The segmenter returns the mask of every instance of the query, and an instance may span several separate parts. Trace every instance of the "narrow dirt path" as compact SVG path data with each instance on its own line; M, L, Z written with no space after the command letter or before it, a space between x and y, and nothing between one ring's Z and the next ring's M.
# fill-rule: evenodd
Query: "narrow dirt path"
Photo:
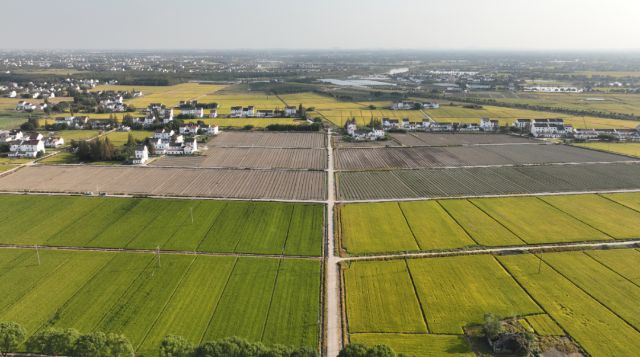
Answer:
M327 172L328 176L327 182L328 186L327 205L327 237L325 257L325 295L324 299L325 303L325 309L327 357L336 357L343 345L342 336L341 300L340 279L339 268L338 263L340 259L335 253L334 226L335 193L334 176L334 162L331 138L331 129L329 129L327 149L328 153L328 168Z

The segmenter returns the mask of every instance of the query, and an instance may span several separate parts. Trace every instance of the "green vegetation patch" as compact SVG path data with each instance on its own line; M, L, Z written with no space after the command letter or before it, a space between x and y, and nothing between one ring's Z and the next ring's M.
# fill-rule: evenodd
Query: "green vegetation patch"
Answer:
M575 196L554 196L542 197L543 200L587 224L598 229L615 238L636 238L640 237L640 213L610 200L597 195L579 195Z
M552 318L545 314L528 316L524 319L529 323L530 327L539 335L544 336L564 336L565 332L555 323Z
M612 238L581 222L562 211L535 197L511 197L507 198L475 199L472 202L502 224L528 244L535 244L555 242L567 242L597 240L606 240Z
M120 248L129 248L179 250L215 252L230 252L320 256L322 251L324 213L322 205L295 203L208 201L190 200L122 198L0 195L0 243L9 244Z
M426 333L427 329L411 278L408 273L406 264L404 260L377 262L361 262L351 263L344 271L344 280L346 291L346 307L348 323L350 333L369 332L393 332Z
M445 334L462 334L464 326L469 323L480 323L488 311L500 316L519 316L542 312L533 300L526 294L503 268L490 256L462 256L449 258L433 259L409 260L408 264L431 332Z

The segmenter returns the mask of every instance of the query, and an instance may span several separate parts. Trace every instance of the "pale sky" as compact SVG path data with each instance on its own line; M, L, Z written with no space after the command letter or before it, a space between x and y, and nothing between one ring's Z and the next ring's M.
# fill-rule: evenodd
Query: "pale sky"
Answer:
M640 49L640 1L636 0L296 0L33 0L27 1L1 0L2 29L0 48L7 49L290 49L458 49L573 50Z

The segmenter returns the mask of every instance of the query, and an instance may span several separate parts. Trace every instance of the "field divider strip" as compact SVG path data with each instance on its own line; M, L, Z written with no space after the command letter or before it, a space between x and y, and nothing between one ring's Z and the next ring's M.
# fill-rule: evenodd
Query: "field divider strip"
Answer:
M194 256L189 265L182 275L180 279L172 291L170 295L167 299L162 308L158 313L154 320L150 325L144 335L139 342L135 349L138 350L142 346L144 342L148 337L149 334L153 329L156 325L158 321L163 314L167 307L171 302L173 298L178 290L182 285L186 277L188 276L191 269L198 257Z
M125 290L121 293L119 298L107 309L104 312L101 318L94 324L94 328L90 329L93 331L96 328L100 326L105 319L110 314L113 309L118 303L127 293L136 282L143 278L143 274L145 274L154 261L153 259L149 259L149 260L142 270L133 278Z
M224 210L228 207L228 203L225 203L223 207L221 208L212 221L207 231L200 240L193 252L198 251L198 250L202 244L213 228L216 224L219 218L222 214Z
M286 247L288 242L291 226L293 219L295 208L296 207L292 206L290 208L290 214L287 232L283 244L281 252L281 253L284 257L286 251Z
M540 197L535 197L540 201L545 203L551 207L571 217L577 221L603 234L608 237L612 240L617 240L617 238L594 226L593 225L586 222L572 214L564 210L563 210L550 202L547 201Z
M460 227L471 240L479 246L484 246L478 242L470 233L449 211L443 206L439 200L436 200L437 205L442 209L443 209L446 214Z
M417 287L411 270L409 266L408 261L407 259L404 259L408 274L412 284L415 296L419 304L420 309L423 320L428 334L431 333L431 332L424 308L423 304L418 293Z
M271 310L275 293L277 287L278 281L280 275L282 262L282 258L278 263L278 267L276 271L276 277L275 277L271 295L270 298L269 305L263 326L260 341L263 341L270 315L271 315Z
M497 219L485 210L469 199L465 200L478 209L487 216L501 226L511 233L520 240L523 244L528 245L530 244L512 230Z
M597 258L585 251L586 252L582 252L591 259L593 260L607 269L614 273L621 278L638 287L640 287L640 284L637 283L624 276L614 269Z
M226 252L222 253L214 252L195 251L173 250L140 249L126 248L111 248L89 247L50 246L37 245L39 250L63 251L88 252L123 253L152 254L190 256L199 255L203 256L238 257L266 258L275 259L321 260L323 258L319 256L291 255L267 254L259 253L240 253ZM0 249L12 249L35 250L35 245L4 244L0 243Z
M215 306L212 312L208 322L198 343L202 344L205 337L206 337L207 333L210 328L218 308L223 296L232 277L238 262L239 258L236 258L225 283L215 304Z
M409 229L411 233L415 243L419 250L423 250L419 243L415 234L409 222L408 218L407 218L403 209L399 201L398 203L396 203L402 214L406 224Z
M629 209L636 212L640 213L640 210L637 209L627 205L612 198L605 196L601 193L598 193L597 195L611 202L621 206Z
M577 284L563 273L557 268L548 262L538 255L535 255L544 262L548 266L557 273L563 277L574 286L581 291L587 295L593 300L610 312L626 324L640 334L640 329L632 324L620 315L615 311L601 301L595 297L589 292Z

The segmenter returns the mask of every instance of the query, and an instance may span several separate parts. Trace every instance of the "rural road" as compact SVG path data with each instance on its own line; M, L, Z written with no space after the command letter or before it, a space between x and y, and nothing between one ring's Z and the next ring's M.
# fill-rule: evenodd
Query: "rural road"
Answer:
M326 234L327 240L325 258L325 313L327 357L336 357L342 347L342 331L340 278L338 262L339 262L339 257L335 255L334 224L335 191L334 178L334 162L331 138L331 129L329 129L327 137L328 159L328 173L327 212L327 229Z

